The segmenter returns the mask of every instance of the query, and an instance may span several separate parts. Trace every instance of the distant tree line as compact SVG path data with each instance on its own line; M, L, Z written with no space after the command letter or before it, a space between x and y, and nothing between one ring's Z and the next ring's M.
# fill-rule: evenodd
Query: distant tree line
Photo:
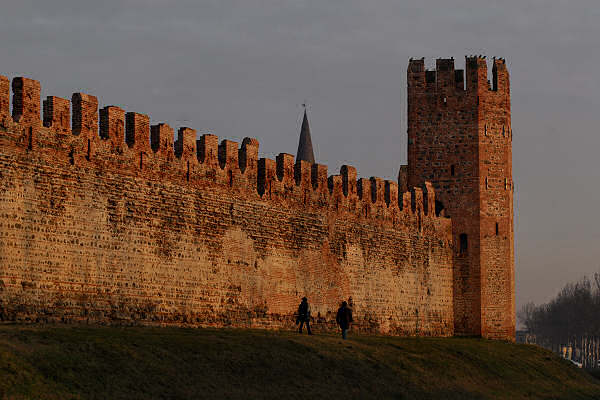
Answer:
M536 305L532 302L525 304L517 314L518 319L527 329L531 335L535 335L537 343L541 345L548 344L567 344L577 340L582 337L600 337L600 273L595 273L592 279L585 277L574 283L570 283L563 287L556 297L546 304Z

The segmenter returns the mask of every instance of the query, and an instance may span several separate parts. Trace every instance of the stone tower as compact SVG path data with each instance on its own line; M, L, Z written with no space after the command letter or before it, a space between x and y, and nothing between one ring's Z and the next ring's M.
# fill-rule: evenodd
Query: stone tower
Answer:
M408 166L402 166L400 172L400 186L406 188L421 186L426 180L432 182L436 191L436 211L452 218L454 249L454 307L455 335L480 335L484 337L514 339L515 330L513 197L512 164L512 137L510 103L509 76L504 59L493 59L492 85L488 79L486 57L466 57L466 75L463 70L455 70L453 59L437 59L435 71L426 71L423 59L410 61L408 68Z

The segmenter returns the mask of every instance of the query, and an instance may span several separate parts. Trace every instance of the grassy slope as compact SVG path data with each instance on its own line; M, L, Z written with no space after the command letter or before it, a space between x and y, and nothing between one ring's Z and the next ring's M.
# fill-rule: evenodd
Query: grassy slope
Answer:
M148 328L99 328L55 326L1 326L0 331L0 398L68 399L75 398L137 399L142 398L226 398L230 399L263 398L371 398L517 399L524 398L600 398L600 382L548 352L537 347L476 339L353 337L344 343L336 336L327 335L301 336L291 332L239 330Z

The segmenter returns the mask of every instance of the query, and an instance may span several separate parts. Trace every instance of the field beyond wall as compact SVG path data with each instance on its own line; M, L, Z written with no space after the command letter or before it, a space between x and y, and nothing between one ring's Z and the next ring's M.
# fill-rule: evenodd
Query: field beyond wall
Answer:
M289 331L210 329L44 326L0 325L0 399L80 399L95 398L128 399L165 398L171 399L214 398L240 399L255 398L299 398L492 399L580 399L600 398L600 381L539 347L478 339L440 338L406 338L351 335L345 343L333 334L300 335Z

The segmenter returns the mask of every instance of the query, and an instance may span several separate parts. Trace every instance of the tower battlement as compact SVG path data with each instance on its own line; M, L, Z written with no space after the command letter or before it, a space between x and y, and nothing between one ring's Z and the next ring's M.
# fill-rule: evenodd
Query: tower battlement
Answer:
M428 71L425 66L425 59L410 59L408 69L408 91L448 95L463 95L467 92L493 91L506 95L508 88L508 73L505 60L501 58L494 58L492 62L492 76L490 81L488 74L488 67L486 58L481 56L466 56L465 60L466 72L462 69L455 69L454 58L446 59L436 59L436 68Z

